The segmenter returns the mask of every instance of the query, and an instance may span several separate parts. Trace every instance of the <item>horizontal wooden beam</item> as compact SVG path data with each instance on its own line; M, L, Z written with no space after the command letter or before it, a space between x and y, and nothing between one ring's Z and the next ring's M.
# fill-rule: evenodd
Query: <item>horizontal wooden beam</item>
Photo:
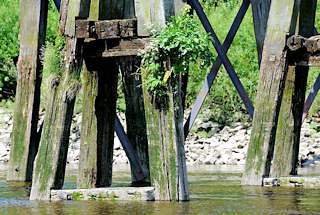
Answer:
M76 28L75 30L77 39L78 38L84 38L107 39L124 38L128 38L137 37L137 19L108 20L96 21L92 21L80 19L76 20Z
M110 57L131 56L135 56L140 55L145 48L152 40L151 38L136 38L134 39L125 38L121 39L99 40L87 40L84 45L84 51L83 55L88 58L105 57L105 58Z

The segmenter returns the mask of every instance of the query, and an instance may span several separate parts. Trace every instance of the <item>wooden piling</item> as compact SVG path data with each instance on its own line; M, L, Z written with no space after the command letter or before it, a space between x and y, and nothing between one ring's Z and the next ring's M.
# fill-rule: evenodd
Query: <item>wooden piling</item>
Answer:
M118 73L119 69L115 60L111 58L98 58L92 59L86 58L85 63L86 67L84 69L83 81L84 87L83 92L84 92L81 133L81 141L79 165L79 171L77 183L77 188L90 188L110 186L112 182L112 168L113 156L114 134L114 126L116 110L117 88Z
M61 5L61 10L66 12L61 14L60 21L59 31L64 32L65 40L65 44L64 65L60 76L53 76L51 83L51 89L49 102L46 108L46 112L41 140L40 141L39 152L36 157L33 174L30 200L50 200L50 189L61 189L63 185L68 148L70 130L75 100L76 96L80 88L80 72L82 64L81 52L83 39L77 40L74 36L72 21L79 11L76 6L76 2L72 1L65 2L63 1Z
M279 117L274 152L270 173L270 177L276 177L293 175L297 175L298 159L300 140L300 134L302 122L302 117L304 105L308 73L308 66L291 66L289 69L286 81ZM317 2L316 0L310 1L302 1L300 6L299 25L299 35L305 37L309 37L313 36L313 32L315 19L316 6ZM293 58L296 56L287 56Z
M169 90L168 96L157 98L153 97L143 86L144 92L144 99L147 123L147 130L149 146L150 168L152 186L155 186L155 200L165 200L169 201L173 200L180 201L185 201L189 200L189 195L184 145L183 114L183 106L181 89L182 83L182 75L181 74L174 78L173 84L168 86ZM144 73L143 76L143 82L144 80Z
M284 83L287 73L288 68L286 44L286 35L289 33L294 33L296 26L296 20L298 12L298 1L294 0L280 0L271 2L270 12L268 21L268 25L260 69L260 73L257 96L253 122L253 126L247 155L245 171L242 177L242 185L262 185L263 177L267 177L270 173L271 161L273 156L279 112L284 88Z
M133 174L135 170L133 165L131 165L132 186L150 185L149 155L148 154L148 145L145 114L143 97L141 75L139 71L141 61L140 57L134 56L130 56L128 57L120 57L119 60L121 75L122 73L123 90L125 97L126 107L125 116L126 114L127 135L139 159L146 177L143 181L139 181Z
M20 27L19 31L20 45L20 51L17 69L18 69L15 109L12 136L12 142L7 179L9 181L31 181L32 175L33 163L38 150L39 140L39 134L37 134L37 127L39 114L40 98L40 90L42 66L40 61L41 49L45 42L47 20L48 4L46 0L34 0L28 1L22 0L20 4Z

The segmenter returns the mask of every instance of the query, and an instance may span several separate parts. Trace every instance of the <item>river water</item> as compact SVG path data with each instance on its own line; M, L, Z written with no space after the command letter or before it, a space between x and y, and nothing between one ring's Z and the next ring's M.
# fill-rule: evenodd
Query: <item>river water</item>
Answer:
M30 192L28 188L30 184L20 183L7 183L5 179L7 166L0 166L0 214L11 214L15 215L32 214L38 215L49 214L95 215L107 214L110 215L140 215L144 214L148 215L157 214L161 215L180 214L283 214L287 215L300 214L320 214L320 190L316 190L297 188L284 188L278 187L274 188L252 187L240 186L240 183L242 167L218 167L206 166L190 168L188 175L189 177L191 200L188 202L176 203L178 202L129 202L107 201L83 201L37 202L28 200L28 196ZM113 180L115 186L127 186L130 182L130 175L127 167L115 168ZM64 189L74 188L76 179L76 170L68 170L65 182ZM320 169L312 168L299 170L301 175L320 175Z

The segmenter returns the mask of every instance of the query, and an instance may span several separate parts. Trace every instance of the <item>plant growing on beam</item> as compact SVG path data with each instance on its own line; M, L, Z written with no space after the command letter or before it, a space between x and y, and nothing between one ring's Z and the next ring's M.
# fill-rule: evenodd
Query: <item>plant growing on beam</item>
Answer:
M200 65L201 69L205 70L213 61L213 54L210 50L211 37L203 31L190 13L190 7L186 6L182 14L172 17L163 30L154 35L155 39L145 52L142 59L142 71L145 81L146 88L160 106L159 108L164 107L168 92L168 83L172 86L176 85L177 78L179 74L185 75L188 71L190 63L195 63Z

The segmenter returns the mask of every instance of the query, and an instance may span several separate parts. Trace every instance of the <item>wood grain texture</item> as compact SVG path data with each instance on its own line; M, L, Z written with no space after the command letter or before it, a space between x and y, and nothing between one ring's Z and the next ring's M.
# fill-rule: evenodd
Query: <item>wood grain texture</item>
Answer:
M45 42L48 5L46 0L40 0L24 1L22 0L20 4L20 27L19 31L20 45L20 53L17 67L18 72L15 107L13 125L12 138L12 142L7 179L9 181L31 181L32 175L33 164L38 148L39 143L38 140L37 127L39 114L40 98L40 90L42 66L40 61L41 49Z
M256 106L254 115L252 131L247 155L245 171L242 177L242 185L262 185L262 179L269 175L271 162L273 156L277 125L284 86L284 82L286 77L288 68L286 45L286 36L288 33L292 33L296 23L293 19L298 15L296 0L282 0L278 1L272 1L270 11L266 36L261 63L258 90L256 100Z
M92 38L99 39L132 38L137 37L137 20L135 19L124 19L122 20L108 20L98 21L80 20L76 20L75 27L76 34L75 37L80 38Z

